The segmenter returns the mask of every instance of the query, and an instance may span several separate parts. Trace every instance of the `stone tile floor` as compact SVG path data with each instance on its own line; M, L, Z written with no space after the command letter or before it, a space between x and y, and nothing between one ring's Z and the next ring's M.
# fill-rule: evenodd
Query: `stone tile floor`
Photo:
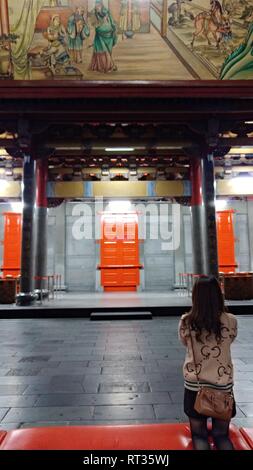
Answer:
M183 392L182 366L184 355L184 349L177 340L178 317L157 318L146 320L92 322L88 319L36 319L0 320L0 429L12 429L21 427L90 424L116 424L185 421L182 404ZM239 425L253 426L253 316L239 316L238 320L239 326L239 336L232 349L235 368L235 392L237 403L237 415L233 422Z

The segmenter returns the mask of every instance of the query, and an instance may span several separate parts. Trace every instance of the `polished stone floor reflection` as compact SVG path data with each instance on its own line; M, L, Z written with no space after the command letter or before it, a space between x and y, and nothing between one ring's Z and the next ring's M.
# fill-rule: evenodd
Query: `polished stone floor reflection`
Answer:
M87 319L36 319L0 320L0 427L4 429L48 425L63 425L125 423L171 422L186 420L182 406L183 393L182 366L184 351L177 339L177 331L178 317L157 317L152 320L112 321L91 321ZM238 320L239 326L239 336L233 347L233 353L236 375L235 393L237 402L237 416L233 421L239 425L253 426L253 345L252 340L253 316L239 316Z
M173 307L182 306L186 308L189 308L191 304L191 294L188 294L186 290L178 290L163 292L154 291L154 292L145 291L141 292L82 292L56 292L54 299L50 298L49 300L45 299L42 304L38 301L33 307L33 309L52 309L50 308L61 309L69 308L78 309L82 308L85 309L92 308L96 309L125 308L147 308L147 310L152 307ZM227 306L231 305L236 306L252 306L252 312L253 314L253 299L251 300L225 301ZM19 312L30 307L18 307L14 304L0 304L0 311L10 309L10 310L17 309Z

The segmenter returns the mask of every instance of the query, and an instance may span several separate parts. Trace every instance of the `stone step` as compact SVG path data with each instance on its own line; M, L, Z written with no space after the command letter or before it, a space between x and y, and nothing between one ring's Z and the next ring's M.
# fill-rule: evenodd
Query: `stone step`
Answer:
M113 312L107 311L109 312L92 312L90 316L90 320L94 321L95 320L129 320L127 319L132 320L143 319L152 320L152 313L148 311L123 311Z

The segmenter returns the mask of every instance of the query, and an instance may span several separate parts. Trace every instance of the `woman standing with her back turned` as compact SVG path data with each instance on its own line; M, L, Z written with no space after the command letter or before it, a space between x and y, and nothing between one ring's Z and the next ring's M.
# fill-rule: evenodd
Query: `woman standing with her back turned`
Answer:
M194 450L209 450L207 422L208 417L197 413L194 408L196 396L200 385L210 387L227 392L233 389L233 367L231 357L230 347L237 335L237 321L234 315L225 312L223 295L219 284L216 278L212 276L203 276L197 280L193 288L192 297L192 308L189 313L182 316L179 323L179 338L187 349L183 368L184 382L184 412L189 418ZM217 450L234 450L229 437L229 427L230 421L226 421L212 418L212 436ZM235 404L234 402L232 417L236 414ZM197 379L198 374L199 384Z

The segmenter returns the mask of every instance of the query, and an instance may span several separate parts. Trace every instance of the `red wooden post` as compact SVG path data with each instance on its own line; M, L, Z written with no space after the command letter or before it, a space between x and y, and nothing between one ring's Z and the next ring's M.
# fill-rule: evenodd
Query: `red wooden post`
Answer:
M0 29L2 29L2 34L7 35L11 34L10 33L9 19L8 4L8 0L1 0L0 3L0 12L1 24Z

